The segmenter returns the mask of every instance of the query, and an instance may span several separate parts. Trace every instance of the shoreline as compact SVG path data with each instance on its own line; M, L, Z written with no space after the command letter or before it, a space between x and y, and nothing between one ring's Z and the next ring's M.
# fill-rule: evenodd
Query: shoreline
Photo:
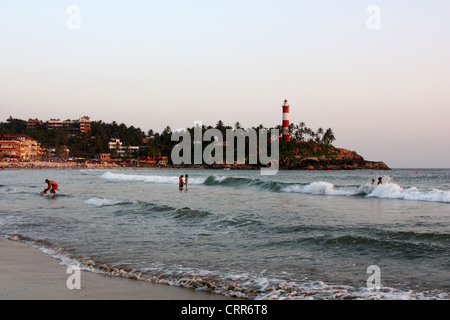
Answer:
M77 170L84 169L122 169L128 167L123 167L113 164L97 164L93 163L81 164L72 162L46 161L32 161L16 162L12 162L0 161L0 169L7 170L15 170L26 169L30 170L53 169L60 169L58 170L71 169Z
M206 167L195 165L183 165L174 167L168 166L163 167L155 166L120 166L116 164L108 164L90 163L82 164L71 162L35 161L17 162L12 162L0 161L0 170L83 170L133 170L154 169L175 170L179 169L186 170L230 170L234 171L249 170L260 170L260 167L255 167L245 166L241 167L211 166ZM361 167L344 166L316 167L313 166L305 167L280 166L277 170L284 171L352 171L359 170L388 171L392 170L391 168Z
M80 289L67 289L67 279L73 274L67 272L67 267L59 263L57 259L50 257L36 248L19 241L13 241L0 236L0 300L235 300L235 298L228 297L213 293L194 289L147 282L95 273L87 271L80 271Z

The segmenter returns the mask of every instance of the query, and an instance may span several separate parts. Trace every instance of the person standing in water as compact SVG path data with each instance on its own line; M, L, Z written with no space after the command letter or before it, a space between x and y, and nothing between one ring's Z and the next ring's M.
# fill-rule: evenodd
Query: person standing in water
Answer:
M380 177L379 176L377 185L383 184L382 183L382 177Z
M184 183L183 180L183 175L180 175L179 180L179 190L183 190Z
M185 183L184 183L186 187L186 191L188 188L188 174L186 174L185 177Z
M57 183L53 181L49 181L47 178L45 181L48 185L47 189L46 189L42 192L45 194L47 194L47 192L49 189L51 194L55 194L58 189L58 185Z

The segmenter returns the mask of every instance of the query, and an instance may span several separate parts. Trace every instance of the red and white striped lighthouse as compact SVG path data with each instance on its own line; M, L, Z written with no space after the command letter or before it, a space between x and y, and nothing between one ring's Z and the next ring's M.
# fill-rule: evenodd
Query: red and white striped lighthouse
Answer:
M283 129L282 134L282 140L285 141L289 142L290 141L289 124L289 105L287 99L285 99L282 108L283 108L282 125Z

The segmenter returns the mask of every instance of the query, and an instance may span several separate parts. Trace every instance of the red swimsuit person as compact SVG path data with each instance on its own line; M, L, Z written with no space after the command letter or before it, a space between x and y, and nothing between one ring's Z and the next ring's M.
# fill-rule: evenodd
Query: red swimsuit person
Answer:
M53 181L49 181L47 178L45 181L48 185L48 188L43 191L44 194L46 194L49 189L51 194L55 194L56 192L54 191L58 189L58 185L57 183Z

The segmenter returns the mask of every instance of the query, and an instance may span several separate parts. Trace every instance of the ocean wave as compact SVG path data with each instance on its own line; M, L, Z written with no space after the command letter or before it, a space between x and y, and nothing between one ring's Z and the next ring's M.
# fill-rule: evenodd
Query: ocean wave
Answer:
M404 188L390 180L389 176L385 178L386 182L380 185L374 185L367 183L357 186L336 186L330 182L320 181L305 184L303 183L289 183L269 181L264 181L257 179L240 178L230 177L221 177L211 176L206 179L204 184L211 185L216 185L240 187L257 187L261 189L278 192L295 193L318 195L345 196L364 196L370 198L383 198L422 201L450 203L450 191L445 191L437 189L428 190L422 190L416 187Z
M136 203L137 208L140 210L146 210L154 212L172 212L177 209L176 208L166 205L159 205L149 202L142 201L138 200Z
M378 289L374 289L307 279L292 281L279 276L267 274L266 269L259 273L243 272L229 270L224 272L185 267L178 265L169 265L162 263L156 263L145 268L135 268L124 265L107 265L90 257L86 257L74 252L70 249L58 248L45 241L37 241L17 234L9 237L10 240L24 242L38 249L47 255L59 260L62 265L69 266L75 265L84 271L147 282L189 288L211 292L216 294L244 299L267 300L343 300L351 299L364 300L422 300L449 299L449 294L440 290L422 291L410 290L406 291L390 287L383 286Z
M292 187L287 187L282 191L289 192L296 192L310 194L317 194L341 196L348 196L363 195L368 198L378 198L395 199L419 201L439 202L450 203L450 191L444 191L437 189L435 189L428 191L413 187L406 189L395 183L387 183L379 185L364 184L358 187L335 187L333 184L325 182L314 182L304 186L299 185Z
M368 198L398 199L405 200L435 202L450 203L450 191L445 191L437 189L425 190L415 187L404 188L393 182L390 177L384 177L382 185L373 185L368 182L357 186L353 185L347 186L337 186L332 183L324 181L316 181L309 183L292 183L263 180L257 178L235 177L213 175L206 177L195 177L189 178L189 183L196 185L225 186L223 187L247 188L251 187L274 192L297 193L316 195L347 196L364 196ZM152 183L173 184L178 184L178 176L172 176L134 175L119 174L107 172L100 176L104 179L123 181L136 181Z
M334 237L327 237L308 239L311 241L326 246L334 246L339 247L341 251L346 248L354 252L365 252L369 249L373 251L380 250L385 252L385 257L387 257L391 254L394 256L401 254L403 259L414 259L418 256L426 255L430 253L439 254L446 254L448 247L444 239L441 244L434 242L428 242L412 240L395 240L387 238L376 238L364 235L341 235Z
M319 195L349 196L357 195L362 193L361 188L350 187L342 187L336 188L333 184L328 182L318 181L319 182L314 182L306 185L302 184L293 184L282 187L281 190L282 192L295 193L299 193Z
M205 217L213 215L211 212L198 210L187 207L185 207L174 210L174 218L179 219L201 219Z
M200 219L214 214L210 212L198 210L187 207L178 208L166 205L159 205L149 202L141 201L139 200L134 202L126 200L118 199L109 199L97 197L93 197L89 199L84 201L84 203L95 207L100 207L113 206L120 205L118 206L126 205L128 206L126 212L128 214L133 213L137 215L146 215L150 212L159 214L164 213L170 216L175 219Z
M100 176L101 178L109 180L125 181L138 182L155 183L164 184L179 184L179 176L167 176L145 175L133 175L121 174L106 172ZM189 178L189 184L203 184L207 178L202 178L196 177L198 178Z
M444 191L437 189L433 189L429 191L419 189L415 187L411 187L406 189L394 183L386 183L388 184L379 185L372 189L367 195L367 197L385 198L422 201L437 202L450 203L450 191Z
M111 206L123 204L127 204L131 203L131 202L123 200L108 199L102 198L94 197L84 201L84 203L97 207Z

